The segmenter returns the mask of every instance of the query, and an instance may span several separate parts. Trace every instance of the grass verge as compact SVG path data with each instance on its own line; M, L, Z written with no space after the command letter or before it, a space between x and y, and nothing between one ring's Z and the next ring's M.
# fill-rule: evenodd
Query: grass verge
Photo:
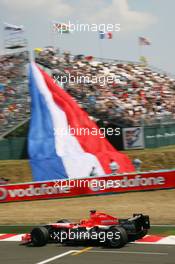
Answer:
M175 146L173 145L174 146L170 146L152 149L137 150L123 151L123 153L127 154L130 158L132 161L134 158L138 158L143 161L142 165L142 169L143 171L148 170L168 169L175 168L175 163L174 159L175 155ZM30 166L28 160L1 160L0 163L0 177L8 178L10 181L10 183L25 182L31 182L32 180L32 174Z

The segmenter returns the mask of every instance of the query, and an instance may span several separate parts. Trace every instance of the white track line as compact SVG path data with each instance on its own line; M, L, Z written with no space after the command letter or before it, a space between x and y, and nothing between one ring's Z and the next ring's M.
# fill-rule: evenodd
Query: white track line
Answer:
M149 255L168 255L168 253L164 252L165 253L161 252L144 252L138 251L140 252L134 251L117 251L119 250L114 251L108 250L109 251L105 250L94 250L86 252L89 253L108 253L123 254L134 254Z
M55 256L51 258L44 260L40 262L35 263L37 264L43 264L48 263L56 259L62 258L63 257L72 253L77 252L77 250L71 250L66 252L65 252L61 254Z
M168 225L162 224L153 224L155 225L151 225L151 227L175 227L175 225L173 224Z

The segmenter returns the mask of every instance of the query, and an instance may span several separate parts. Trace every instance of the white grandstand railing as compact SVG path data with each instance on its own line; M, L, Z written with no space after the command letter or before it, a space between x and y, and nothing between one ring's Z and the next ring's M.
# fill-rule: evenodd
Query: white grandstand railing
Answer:
M125 60L115 59L105 58L93 57L95 60L109 63L113 63L130 64L143 66L143 64L141 62L137 61L131 61ZM173 74L164 70L161 69L155 66L148 64L145 66L144 67L149 69L160 74L168 76L174 79L175 79L175 74Z
M94 60L102 62L110 63L127 64L131 64L135 65L144 66L142 65L144 64L139 61L133 61L118 59L107 58L93 57ZM168 76L174 79L175 79L175 74L168 72L157 67L149 64L148 64L145 66L144 67L149 69L160 74ZM77 55L72 55L69 57L73 58Z
M131 64L135 65L144 66L142 65L144 64L139 61L132 61L119 59L105 58L104 58L93 56L93 59L97 61L109 63L126 64ZM148 64L145 66L144 67L149 69L160 74L168 76L174 79L175 79L175 74L168 72L157 67L149 64ZM73 59L78 55L72 54L70 54L70 58ZM63 52L59 54L56 55L60 56L64 56L64 52ZM83 54L82 54L85 58L87 56Z
M146 66L152 70L152 71L165 75L174 79L175 79L175 74L173 74L169 72L163 70L157 67L152 65L150 65Z
M113 63L130 64L139 65L140 63L136 61L132 61L117 59L103 58L97 57L93 57L95 60L105 62Z

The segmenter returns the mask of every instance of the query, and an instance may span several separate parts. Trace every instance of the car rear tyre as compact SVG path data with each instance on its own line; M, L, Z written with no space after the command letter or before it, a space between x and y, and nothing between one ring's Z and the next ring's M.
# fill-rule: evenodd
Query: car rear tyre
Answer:
M116 226L112 227L107 231L106 238L106 243L107 247L114 248L120 248L124 246L128 241L128 237L125 229L121 227L114 227ZM111 239L111 235L112 233L112 237Z
M48 228L42 227L36 227L38 228L34 228L31 233L31 240L33 245L36 246L42 246L46 245L49 239L49 233L47 229Z

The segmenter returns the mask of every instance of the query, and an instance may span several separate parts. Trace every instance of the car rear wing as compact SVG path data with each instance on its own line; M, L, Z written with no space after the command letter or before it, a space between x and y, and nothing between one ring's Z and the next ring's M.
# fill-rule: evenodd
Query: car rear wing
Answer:
M133 217L127 220L134 222L135 224L136 230L145 229L150 229L150 220L148 215L138 214L140 213L137 213L133 214Z

